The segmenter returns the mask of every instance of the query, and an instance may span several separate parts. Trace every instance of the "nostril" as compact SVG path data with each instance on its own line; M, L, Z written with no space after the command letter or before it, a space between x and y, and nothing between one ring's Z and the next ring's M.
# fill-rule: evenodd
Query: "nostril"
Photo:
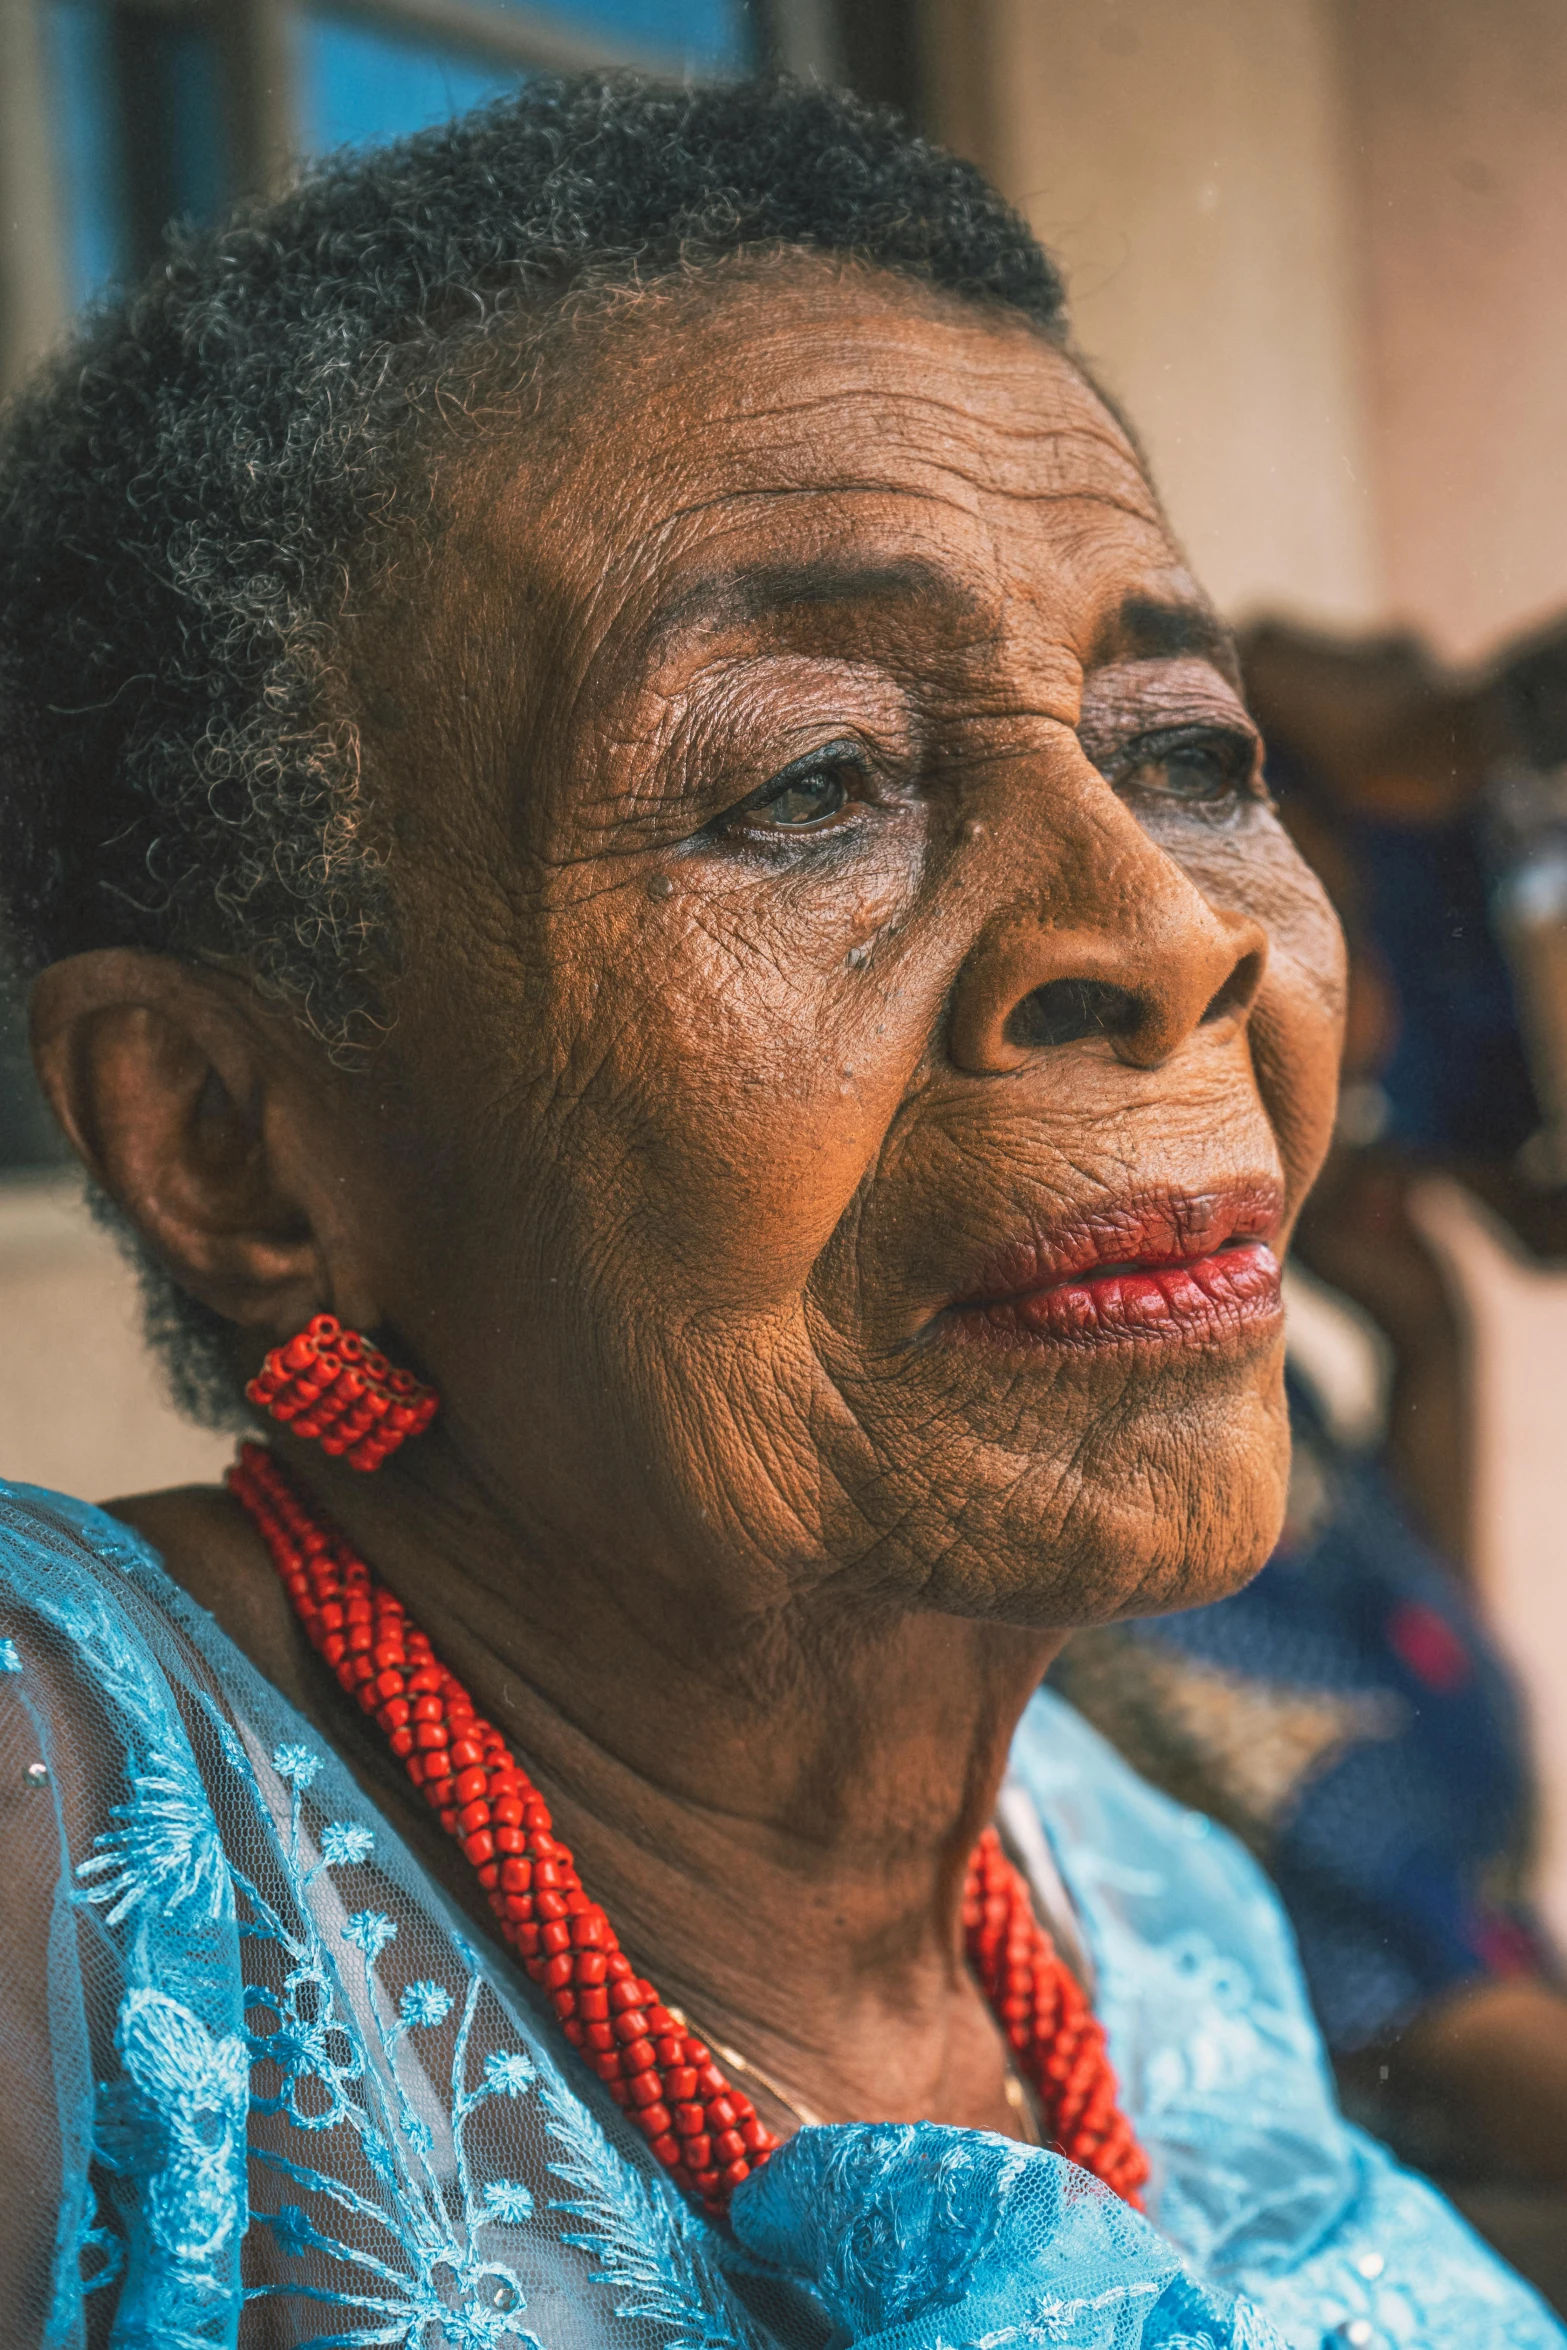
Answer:
M1201 1025L1209 1025L1247 1011L1255 996L1261 979L1262 961L1260 955L1253 953L1241 958L1225 981L1210 1000L1201 1017Z
M1007 1018L1004 1033L1009 1045L1034 1049L1064 1045L1094 1036L1119 1037L1134 1032L1142 1016L1137 998L1127 990L1105 982L1065 978L1039 986L1017 1004Z

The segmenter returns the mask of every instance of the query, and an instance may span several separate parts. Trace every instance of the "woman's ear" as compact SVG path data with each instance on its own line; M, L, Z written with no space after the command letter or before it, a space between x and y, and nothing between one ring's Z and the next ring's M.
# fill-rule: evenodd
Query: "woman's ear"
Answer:
M237 1325L282 1334L334 1300L333 1255L318 1209L325 1207L328 1231L335 1221L332 1174L320 1164L308 1129L331 1121L310 1118L304 1057L288 1050L240 983L159 956L101 949L48 966L34 985L31 1013L33 1052L41 1082L66 1134L92 1174L183 1288Z

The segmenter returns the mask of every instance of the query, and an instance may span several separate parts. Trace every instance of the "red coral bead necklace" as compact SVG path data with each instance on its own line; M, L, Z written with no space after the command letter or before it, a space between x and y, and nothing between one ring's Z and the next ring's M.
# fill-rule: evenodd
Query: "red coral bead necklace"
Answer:
M377 1581L341 1532L311 1513L270 1451L247 1441L226 1481L258 1529L309 1639L344 1688L381 1727L409 1776L474 1867L503 1937L548 1997L565 2033L648 2140L656 2159L715 2216L781 2142L715 2060L713 2051L634 1969L604 1911L584 1890L571 1853L555 1836L548 1806L500 1733L485 1720L393 1593ZM1035 1913L1026 1881L987 1827L969 1860L962 1909L967 1956L1035 2098L1047 2140L1137 2208L1149 2166L1119 2105L1102 2029Z

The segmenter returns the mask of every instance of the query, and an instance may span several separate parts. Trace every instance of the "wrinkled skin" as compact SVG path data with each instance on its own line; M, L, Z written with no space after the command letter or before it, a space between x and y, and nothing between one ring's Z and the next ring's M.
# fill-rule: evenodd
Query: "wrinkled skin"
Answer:
M1125 440L1067 365L1026 333L810 285L736 347L733 313L626 352L541 480L518 474L449 549L484 617L460 593L442 600L437 671L501 670L503 702L485 714L478 797L412 792L400 852L415 880L420 959L398 1039L444 1139L437 1198L416 1204L427 1277L413 1321L476 1455L525 1489L591 1478L594 1514L574 1534L608 1552L653 1504L675 1580L706 1610L733 1604L740 1556L750 1607L833 1577L906 1604L1054 1625L1208 1596L1256 1565L1276 1531L1279 1339L1191 1360L990 1360L928 1340L933 1320L1003 1239L1157 1185L1199 1191L1238 1175L1280 1178L1294 1207L1314 1170L1329 1114L1338 957L1319 893L1261 799L1197 809L1099 773L1158 726L1247 727L1231 680L1204 659L1124 659L1115 618L1125 600L1196 601ZM711 838L714 821L800 755L847 738L867 746L866 798L828 835ZM1087 969L1146 995L1146 1030L1121 1057L1102 1040L1019 1053L998 1032L1031 988ZM723 570L827 563L885 571L881 587L746 617L677 616ZM448 765L460 705L450 686L416 726L415 775ZM1196 1021L1245 958L1268 958L1250 1018ZM655 615L674 612L660 651L640 650ZM468 1334L489 1316L501 1327L481 1358ZM449 974L464 973L464 1021L453 1024Z
M1267 804L1229 656L1120 427L1067 361L1024 326L863 273L804 264L634 304L546 367L535 414L466 459L439 548L354 652L369 797L406 919L393 1032L370 1077L346 1078L239 983L132 956L84 957L45 976L36 1013L41 1064L85 1153L187 1283L239 1325L245 1362L324 1305L415 1359L445 1397L438 1429L371 1482L287 1448L537 1771L588 1879L655 1980L828 2115L1011 2125L999 2041L959 1960L961 1861L991 1806L1015 1715L1068 1627L1216 1596L1259 1566L1277 1532L1288 1453L1277 1312L1174 1337L1067 1344L984 1326L960 1309L1020 1237L1113 1223L1129 1199L1259 1197L1281 1247L1330 1131L1341 985L1337 928ZM191 1493L119 1505L338 1744L465 1900L477 1892L294 1632L250 1530L223 1498ZM1039 989L1090 981L1115 1021L1051 1042Z

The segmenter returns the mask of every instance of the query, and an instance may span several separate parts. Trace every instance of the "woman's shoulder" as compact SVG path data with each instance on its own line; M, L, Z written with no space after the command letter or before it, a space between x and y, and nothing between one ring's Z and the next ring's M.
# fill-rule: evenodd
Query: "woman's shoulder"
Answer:
M1280 1901L1259 1866L1228 1832L1145 1783L1062 1697L1044 1690L1029 1705L1013 1748L1012 1776L1031 1796L1095 1965L1095 2007L1106 2028L1126 2107L1151 2158L1150 2214L1205 2278L1254 2296L1292 2340L1326 2309L1337 2312L1349 2341L1398 2335L1412 2308L1422 2311L1421 2341L1559 2342L1561 2333L1533 2297L1473 2236L1442 2199L1344 2121Z
M187 1714L194 1653L161 1600L158 1564L130 1530L74 1498L0 1482L0 1759L0 1863L7 1895L0 1907L0 2156L8 2176L58 2179L59 2199L19 2198L0 2233L4 2304L35 2339L45 2309L58 2313L127 2260L127 2238L105 2226L87 2152L116 2170L116 2128L141 2129L131 2117L140 2074L160 2066L170 2085L169 2115L183 2121L200 2106L202 2053L239 2047L231 1896ZM147 2132L134 2159L155 2168Z
M37 1580L64 1569L68 1578L80 1574L93 1576L107 1569L121 1573L157 1565L153 1552L131 1529L97 1506L67 1494L0 1478L0 1584L9 1589L32 1591Z
M175 1627L179 1596L153 1553L132 1530L95 1506L65 1494L0 1480L0 1629L7 1668L13 1674L27 1670L35 1687L50 1689L52 1711L101 1713L103 1706L152 1700L174 1651L185 1644Z
M1033 1801L1074 1906L1097 1973L1096 2000L1121 2062L1131 2074L1153 2072L1169 2083L1175 2036L1203 2038L1202 2074L1209 2081L1243 2071L1251 2094L1264 2079L1276 2110L1289 2110L1316 2129L1337 2127L1330 2071L1308 2003L1288 1921L1270 1881L1239 1842L1209 1817L1174 1801L1137 1775L1101 1734L1055 1691L1039 1690L1024 1715L1011 1755L1011 1775ZM1232 2047L1233 2061L1215 2073L1215 2039Z
M1095 1966L1095 2006L1107 2032L1126 2104L1155 2164L1153 2207L1160 2223L1205 2269L1237 2256L1285 2256L1328 2227L1354 2200L1359 2172L1355 2148L1340 2116L1328 2064L1304 1991L1287 1920L1268 1880L1239 1844L1205 1816L1178 1805L1140 1779L1065 1700L1044 1690L1030 1703L1013 1749L1012 1772L1036 1806Z
M1278 2001L1298 2005L1305 1998L1290 1929L1269 1880L1241 1843L1209 1816L1173 1799L1141 1777L1075 1706L1053 1689L1041 1687L1022 1716L1011 1753L1011 1775L1032 1797L1091 1938L1105 1942L1108 1960L1123 1936L1162 1941L1191 1927L1221 1928Z
M691 2320L727 2293L702 2248L668 2243L672 2214L643 2140L591 2077L578 2078L506 1955L479 1944L335 1755L120 1521L69 1498L0 1486L0 1765L22 1758L0 1800L0 2161L8 2176L60 2182L0 2212L0 2305L30 2339L75 2339L91 2296L113 2300L116 2340L214 2340L256 2293L329 2306L345 2324L366 2306L355 2276L374 2269L376 2303L400 2339L449 2322L465 2339L613 2340L628 2274L595 2255L609 2248ZM578 2313L597 2298L597 2328Z
M167 1573L157 1553L132 1528L103 1509L69 1495L0 1479L0 1629L15 1671L26 1666L41 1700L45 1691L61 1737L94 1739L110 1724L131 1748L159 1740L180 1692L208 1675L200 1653L214 1631L210 1618Z

